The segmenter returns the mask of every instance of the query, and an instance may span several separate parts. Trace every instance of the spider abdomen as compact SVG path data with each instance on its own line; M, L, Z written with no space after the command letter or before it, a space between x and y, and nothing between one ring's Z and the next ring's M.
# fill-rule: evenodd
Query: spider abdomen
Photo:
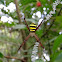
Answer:
M30 28L30 32L35 32L37 25L33 23L29 25L31 26L28 28Z

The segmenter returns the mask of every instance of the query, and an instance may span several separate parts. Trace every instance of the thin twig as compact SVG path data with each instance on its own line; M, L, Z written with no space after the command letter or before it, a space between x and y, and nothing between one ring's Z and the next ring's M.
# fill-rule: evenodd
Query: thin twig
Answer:
M17 16L18 14L19 23L21 23L21 16L20 11L18 5L18 1L16 0L14 0L16 6Z
M25 58L20 59L16 57L5 56L5 58L10 59L14 59L22 61L26 61L22 59L24 59Z
M60 15L62 8L62 6L59 12L58 13L58 17Z

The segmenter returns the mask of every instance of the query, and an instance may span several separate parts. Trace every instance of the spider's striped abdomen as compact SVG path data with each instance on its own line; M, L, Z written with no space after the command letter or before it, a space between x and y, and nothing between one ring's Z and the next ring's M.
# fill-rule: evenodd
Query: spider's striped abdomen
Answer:
M35 32L37 26L35 26L37 25L33 23L31 24L30 25L30 32Z

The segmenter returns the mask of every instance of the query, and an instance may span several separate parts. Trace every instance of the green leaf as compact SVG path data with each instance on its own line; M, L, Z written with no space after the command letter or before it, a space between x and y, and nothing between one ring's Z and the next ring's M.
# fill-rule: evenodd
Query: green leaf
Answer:
M57 22L62 21L62 16L56 16L56 21L59 21Z
M7 27L11 27L15 25L14 22L11 22L11 24L7 22L3 24L7 26Z
M41 59L38 59L34 62L45 62Z
M56 58L54 62L62 62L62 53L60 53Z
M43 32L43 30L37 30L36 33L38 36L38 37L42 37L41 36ZM40 35L40 33L41 33L41 34Z
M16 25L12 28L15 29L24 29L26 26L23 24L19 24L17 25Z
M55 21L57 26L57 27L62 29L62 22L61 24L62 20L62 16L57 16ZM59 26L58 27L58 25L59 25Z
M0 51L0 58L3 58L4 57L2 53Z
M53 50L53 54L55 52L62 42L62 34L58 36L58 38L54 41Z
M54 62L57 57L62 53L62 49L61 51L54 53L51 55L51 62Z
M22 5L26 5L33 2L36 2L36 0L21 0Z
M44 4L48 1L45 0L41 0L42 4Z
M4 43L5 42L13 42L17 43L21 41L20 40L19 38L17 39L11 38L5 35L0 35L0 42Z
M0 62L3 62L1 59Z
M49 43L51 43L58 38L57 37L57 36L53 38L49 40L50 41L45 44L47 45Z
M37 22L33 19L25 19L28 21L34 23L35 23Z
M0 3L4 4L4 0L0 0Z
M10 4L12 2L14 2L14 0L6 0L7 2L6 1L6 6Z

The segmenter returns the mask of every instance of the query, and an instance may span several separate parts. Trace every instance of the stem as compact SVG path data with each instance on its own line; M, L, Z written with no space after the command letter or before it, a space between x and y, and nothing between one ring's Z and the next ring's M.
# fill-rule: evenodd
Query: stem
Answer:
M52 52L51 51L49 40L48 33L47 34L48 44L49 52L50 56Z
M21 18L22 14L21 16L20 11L18 5L19 7L18 2L17 0L14 0L16 6L17 16L18 14L19 24L23 23L21 22ZM22 35L22 36L23 41L26 37L25 31L24 30L20 30L20 32ZM25 51L27 46L25 42L24 47L24 49ZM24 59L26 60L23 62L27 62L27 58L25 57ZM23 53L26 55L27 55L27 52Z
M62 6L59 12L58 13L58 17L60 15L62 8Z
M22 61L24 61L22 57L22 59L20 59L16 57L5 56L5 58L10 59L14 59Z
M20 11L18 5L18 1L16 0L14 0L16 7L16 9L19 21L19 25L21 22L21 16Z

